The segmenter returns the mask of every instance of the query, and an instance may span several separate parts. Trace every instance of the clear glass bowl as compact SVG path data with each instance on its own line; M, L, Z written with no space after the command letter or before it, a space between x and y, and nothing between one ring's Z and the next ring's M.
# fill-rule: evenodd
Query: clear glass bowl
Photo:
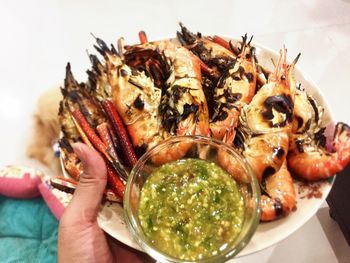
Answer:
M161 165L164 163L187 158L194 158L206 160L214 163L218 165L229 173L234 174L239 167L241 173L240 177L236 177L236 181L244 200L244 217L242 230L234 240L228 243L227 247L218 254L214 256L194 261L197 262L222 262L231 259L245 247L253 235L259 222L260 216L259 201L260 203L260 188L255 176L245 159L231 147L220 141L211 138L199 136L179 136L168 139L151 149L142 156L132 170L129 176L124 197L124 207L125 219L130 232L143 250L155 259L161 262L195 262L178 259L171 256L154 247L143 231L138 216L138 207L142 187L150 174ZM226 163L221 162L225 158L230 161Z

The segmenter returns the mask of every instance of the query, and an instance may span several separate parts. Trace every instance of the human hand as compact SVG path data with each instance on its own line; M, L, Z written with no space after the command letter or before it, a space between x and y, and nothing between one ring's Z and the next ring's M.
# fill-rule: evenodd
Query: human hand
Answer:
M83 163L84 171L78 184L71 202L60 219L58 238L58 263L75 262L151 262L154 261L146 255L121 244L117 241L106 235L97 223L97 217L99 210L103 193L107 183L107 173L104 161L100 155L83 143L78 143L73 146L75 152Z

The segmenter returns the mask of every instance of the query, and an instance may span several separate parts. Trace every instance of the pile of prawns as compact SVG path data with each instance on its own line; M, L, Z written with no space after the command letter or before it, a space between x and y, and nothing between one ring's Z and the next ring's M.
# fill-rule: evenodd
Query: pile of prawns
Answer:
M59 115L63 137L59 141L64 168L72 178L52 178L52 185L62 190L73 192L82 171L82 165L71 147L72 143L81 141L100 152L106 162L108 177L108 185L105 192L106 199L112 201L122 201L128 173L143 153L168 137L184 135L199 135L213 137L230 145L243 155L252 168L261 186L261 221L270 221L286 216L296 208L296 196L292 176L308 181L315 181L328 178L345 168L350 160L350 126L340 122L336 124L331 146L326 147L325 126L321 128L323 109L314 98L296 84L293 74L300 53L291 64L287 63L287 51L284 47L272 73L259 65L254 49L246 35L237 43L223 39L218 36L209 37L192 33L180 23L181 30L177 34L178 44L168 40L149 42L144 31L139 32L140 44L124 46L124 38L119 38L116 48L97 38L95 48L102 58L89 53L92 66L87 72L88 82L79 83L74 79L68 62L64 84L61 89L63 98L60 104ZM243 171L239 171L233 160L223 152L219 152L221 164L239 181L244 180ZM157 162L162 163L184 155L188 149L188 144L179 145L159 155Z

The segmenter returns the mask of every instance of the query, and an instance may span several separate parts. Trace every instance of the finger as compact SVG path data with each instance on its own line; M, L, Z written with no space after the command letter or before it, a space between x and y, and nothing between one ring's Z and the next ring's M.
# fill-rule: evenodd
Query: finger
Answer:
M101 201L107 181L107 174L105 162L98 152L92 149L86 145L82 143L77 143L72 145L75 152L83 164L83 172L80 178L72 200L68 208L74 210L74 213L78 214L86 219L90 221L96 220L97 215L100 205Z

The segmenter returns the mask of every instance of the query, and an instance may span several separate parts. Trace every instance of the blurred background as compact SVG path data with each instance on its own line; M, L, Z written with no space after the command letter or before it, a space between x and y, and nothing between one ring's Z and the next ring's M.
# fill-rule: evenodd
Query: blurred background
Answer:
M61 85L64 75L66 63L70 62L76 78L80 81L87 80L85 72L90 65L87 52L92 51L94 40L91 33L111 43L115 43L118 37L124 36L127 45L138 42L138 32L143 29L151 40L167 37L174 37L180 21L192 31L238 38L245 33L254 35L253 42L277 50L286 45L290 59L300 52L302 56L297 65L311 79L315 82L328 101L336 120L350 123L349 103L350 93L349 77L350 69L350 0L302 0L286 1L276 0L254 1L211 1L207 0L195 1L180 0L174 1L155 0L107 1L64 1L10 1L2 0L0 4L0 27L1 31L0 52L0 124L1 128L0 145L0 165L13 164L33 164L26 156L25 150L31 130L33 112L39 95L49 88ZM336 223L329 218L326 202L314 217L295 233L275 246L249 256L237 259L234 262L323 262L349 262L350 256L349 249Z

